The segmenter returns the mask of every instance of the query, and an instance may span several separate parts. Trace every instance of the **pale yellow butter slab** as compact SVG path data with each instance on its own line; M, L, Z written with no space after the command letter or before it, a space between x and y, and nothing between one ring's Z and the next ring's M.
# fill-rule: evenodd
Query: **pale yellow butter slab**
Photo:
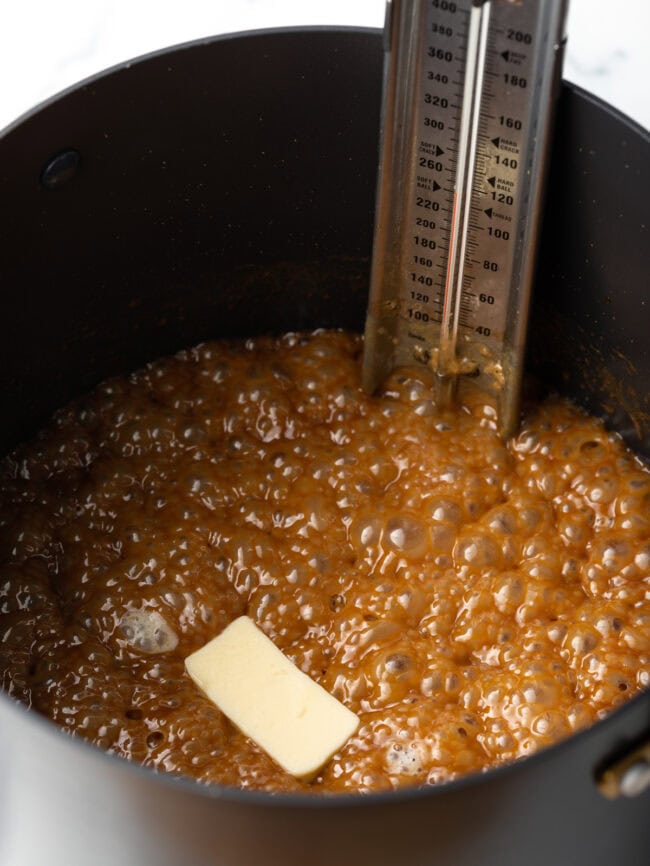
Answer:
M297 778L308 779L314 776L318 771L358 728L359 720L357 716L295 666L248 617L243 616L230 623L223 632L185 660L185 669L199 689L243 732L260 746L286 771Z

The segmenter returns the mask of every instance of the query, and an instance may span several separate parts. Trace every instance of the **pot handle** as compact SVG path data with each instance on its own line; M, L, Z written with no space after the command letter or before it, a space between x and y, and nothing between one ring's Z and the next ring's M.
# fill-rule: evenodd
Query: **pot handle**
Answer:
M596 772L596 782L601 793L608 799L612 800L622 797L635 797L650 789L650 737L646 734L642 739L635 742L630 750L628 746L623 753L619 752L614 759L610 759Z

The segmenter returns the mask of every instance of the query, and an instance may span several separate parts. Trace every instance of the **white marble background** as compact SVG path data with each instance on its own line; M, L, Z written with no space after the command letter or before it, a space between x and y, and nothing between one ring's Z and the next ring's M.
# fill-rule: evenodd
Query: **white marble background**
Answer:
M215 34L249 29L308 24L336 24L379 27L383 24L384 0L181 0L21 0L11 3L6 0L0 12L0 130L39 101L98 71L157 48ZM570 0L569 40L563 76L598 95L650 129L650 0Z

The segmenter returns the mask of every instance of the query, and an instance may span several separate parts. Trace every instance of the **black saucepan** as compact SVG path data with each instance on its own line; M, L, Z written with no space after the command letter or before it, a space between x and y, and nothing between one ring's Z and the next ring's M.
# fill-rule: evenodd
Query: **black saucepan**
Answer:
M82 84L23 118L0 138L2 335L0 451L34 433L54 409L109 375L131 370L145 361L207 338L322 326L362 327L366 300L377 162L382 46L378 31L314 29L249 34L209 40L154 55ZM650 861L650 791L608 801L599 791L597 779L650 739L650 693L644 693L591 729L521 763L431 789L358 797L318 799L203 788L136 768L68 737L6 696L0 696L0 860L8 866L107 864L323 866L634 866ZM646 133L584 92L563 86L532 320L528 372L537 387L558 389L607 419L641 455L650 456L649 249L650 139ZM639 790L648 767L640 756L635 763Z

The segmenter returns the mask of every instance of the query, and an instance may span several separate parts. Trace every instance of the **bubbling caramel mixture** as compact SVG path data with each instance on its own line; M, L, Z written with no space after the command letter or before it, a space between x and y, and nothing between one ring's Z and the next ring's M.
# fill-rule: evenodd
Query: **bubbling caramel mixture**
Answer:
M73 733L128 759L202 781L274 791L364 792L442 781L525 756L593 722L650 683L650 473L601 424L562 402L546 403L529 414L519 435L506 445L496 436L494 408L471 394L456 414L436 414L428 386L417 371L398 371L379 397L368 398L359 387L361 338L337 331L233 343L208 343L101 386L93 395L58 413L48 429L2 462L0 481L0 681L7 691ZM310 785L288 777L199 693L184 672L183 660L246 612L290 659L361 717L360 728Z

